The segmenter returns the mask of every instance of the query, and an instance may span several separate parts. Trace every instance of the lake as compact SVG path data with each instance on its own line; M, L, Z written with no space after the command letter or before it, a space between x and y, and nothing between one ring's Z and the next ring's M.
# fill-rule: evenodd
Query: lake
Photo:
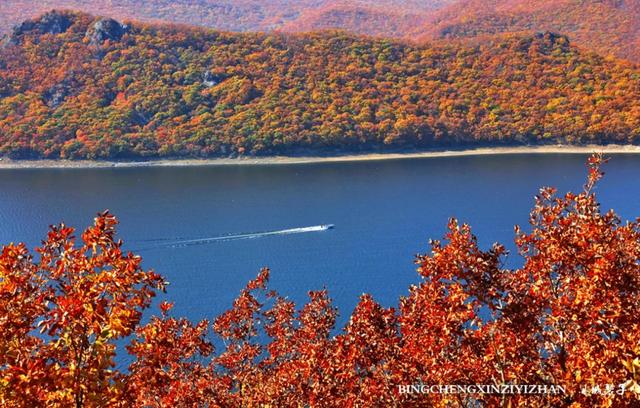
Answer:
M384 306L396 305L411 284L420 282L413 262L415 254L428 252L428 239L442 237L451 215L470 224L484 249L497 240L513 249L513 224L526 225L535 194L541 186L554 185L561 192L580 189L585 180L585 155L548 155L487 156L275 166L228 166L157 168L0 170L0 244L21 241L33 247L45 236L48 224L62 222L81 228L89 224L97 212L109 208L121 221L119 233L127 249L137 250L144 257L144 264L165 276L171 283L164 298L175 302L175 314L195 319L211 318L228 308L241 289L265 265L272 269L272 287L299 303L304 302L308 290L327 288L341 314L340 323L344 323L363 292L371 293ZM614 155L604 169L608 173L597 189L604 209L614 208L625 220L640 216L640 156ZM316 226L333 223L336 228L324 230ZM508 262L517 265L517 257Z

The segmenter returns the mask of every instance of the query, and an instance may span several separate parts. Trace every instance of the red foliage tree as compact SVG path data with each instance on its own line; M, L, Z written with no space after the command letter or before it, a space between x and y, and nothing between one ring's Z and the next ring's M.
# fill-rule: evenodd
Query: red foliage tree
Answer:
M95 224L82 234L82 245L76 246L74 230L64 225L51 228L47 238L38 250L39 260L35 261L23 244L4 246L0 260L0 406L106 406L114 403L122 397L122 374L113 369L116 350L115 341L131 335L139 324L143 309L148 307L156 291L164 288L164 282L160 275L140 269L140 256L122 253L121 242L114 239L116 220L109 212L96 217Z

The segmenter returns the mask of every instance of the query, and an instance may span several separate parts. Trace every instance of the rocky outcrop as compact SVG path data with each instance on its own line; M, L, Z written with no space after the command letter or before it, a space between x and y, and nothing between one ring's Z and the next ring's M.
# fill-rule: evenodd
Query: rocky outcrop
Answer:
M101 18L94 23L89 29L86 34L86 36L89 40L89 44L93 46L101 46L106 40L115 41L120 41L125 33L128 31L128 27L113 19L109 18Z
M569 39L567 36L551 32L540 32L531 37L524 38L520 40L519 49L523 52L530 52L531 47L535 47L536 52L546 55L552 54L555 50L561 50L564 52L569 52L571 48L571 44Z
M66 32L73 23L72 16L68 13L57 11L54 10L41 16L40 18L33 20L28 20L15 27L9 38L9 42L15 44L19 44L21 38L25 35L30 33L45 34L60 34Z
M202 80L202 82L205 86L210 88L220 83L224 78L218 75L214 75L211 71L207 70L203 75Z
M69 96L70 92L69 88L66 83L61 83L55 85L46 91L43 96L45 102L50 108L54 109L61 105L65 100Z

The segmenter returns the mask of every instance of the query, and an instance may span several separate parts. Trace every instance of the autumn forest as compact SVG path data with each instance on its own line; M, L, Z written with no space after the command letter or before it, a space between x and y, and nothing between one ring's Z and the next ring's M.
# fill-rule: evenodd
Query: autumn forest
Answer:
M640 166L640 0L109 0L0 0L0 408L231 408L596 407L640 407L640 217ZM408 243L424 228L437 237L407 257L411 281L389 262L412 249ZM520 199L539 178L561 187L542 187L516 220ZM600 188L609 160L618 161L615 181ZM280 267L262 268L264 258ZM590 149L614 152L612 159Z
M457 146L550 143L637 143L640 136L640 70L632 63L601 56L573 45L567 36L551 33L503 35L477 45L448 44L412 45L398 41L373 39L340 32L291 35L273 34L234 34L182 26L125 24L84 14L54 12L22 24L7 38L0 52L0 153L15 158L61 158L196 157L285 154L308 151L329 152Z

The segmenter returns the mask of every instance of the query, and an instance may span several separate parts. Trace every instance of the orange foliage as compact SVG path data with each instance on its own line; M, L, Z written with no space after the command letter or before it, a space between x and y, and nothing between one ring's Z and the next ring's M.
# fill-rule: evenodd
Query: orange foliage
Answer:
M435 9L442 7L451 1L396 1L392 0L354 1L335 0L325 2L320 7L304 9L299 16L283 25L278 30L288 32L307 32L331 29L345 30L354 33L382 37L390 37L403 38L411 31L428 25L429 18Z
M96 1L84 0L4 0L0 13L0 34L9 33L12 26L53 8L70 9L128 20L130 19L151 22L161 21L182 24L194 24L222 30L263 32L275 30L301 32L329 29L338 29L360 34L416 40L458 39L473 43L482 42L497 34L550 31L566 35L577 44L604 55L611 55L636 61L640 61L640 3L636 0L350 0L211 0L186 1L148 0L142 2L131 0Z
M164 280L159 275L140 269L141 258L122 251L120 242L114 238L116 218L104 212L96 218L95 224L82 234L82 244L77 247L73 229L63 225L52 227L42 246L37 249L40 258L35 261L23 244L3 247L0 263L0 405L7 407L60 406L109 406L122 398L121 374L113 369L117 340L130 336L139 325L142 311L148 307L156 290L164 287Z
M492 35L519 32L552 31L567 35L578 45L598 52L603 55L611 55L640 62L640 2L636 0L460 0L432 15L428 24L413 32L424 40L438 38L453 39L457 38L481 41Z
M182 24L194 24L222 30L241 31L268 31L280 28L291 22L296 25L297 19L309 21L308 14L312 15L323 10L330 10L336 7L337 0L185 0L181 1L161 0L146 0L142 2L134 0L54 0L4 0L0 9L0 35L10 31L11 27L27 19L55 8L75 10L117 18L147 21L161 21ZM430 11L452 2L454 0L349 0L348 4L357 7L367 13L388 13L386 20L394 20L395 25L403 21L410 22L397 13L425 15ZM334 28L352 30L366 27L360 24L352 25L347 21L342 25ZM322 18L318 25L311 26L313 30L325 27ZM384 21L377 19L378 24Z
M105 31L106 21L85 14L51 13L24 25L0 51L0 153L18 158L96 158L209 156L290 154L302 151L389 150L494 144L595 143L638 143L640 135L640 70L632 63L601 57L574 47L566 37L550 33L496 38L481 45L412 45L333 32L300 35L232 34L184 27L131 24L126 27L111 21L111 31ZM68 27L61 33L52 22ZM96 27L102 27L102 37L95 37Z

